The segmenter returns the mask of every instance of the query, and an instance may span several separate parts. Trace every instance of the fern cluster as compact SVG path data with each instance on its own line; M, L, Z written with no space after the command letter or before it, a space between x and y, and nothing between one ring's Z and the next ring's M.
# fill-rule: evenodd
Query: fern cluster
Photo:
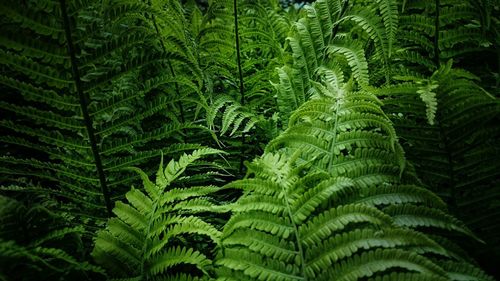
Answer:
M498 100L479 86L474 75L460 70L451 69L451 64L442 67L427 81L416 80L392 86L380 91L380 95L385 97L385 108L394 123L401 141L407 152L407 157L414 165L423 182L428 185L448 203L452 211L480 235L493 248L472 246L478 253L497 252L499 218L496 214L499 186L498 177L499 165L497 160L499 153L497 145L498 141L498 114L500 109ZM422 84L435 85L430 97L431 107L426 102L420 91ZM430 122L427 112L432 111L435 115Z
M52 280L56 278L76 279L101 278L105 273L103 269L90 263L83 258L86 250L81 236L85 231L84 226L71 226L67 218L50 210L58 203L44 198L33 198L25 203L10 197L0 196L0 263L2 267L0 274L0 280L20 280L19 276L24 280L28 279L39 280ZM40 272L44 273L40 277Z
M186 72L196 74L200 71L190 64L188 54L157 48L162 38L157 36L150 19L156 11L144 4L122 1L109 3L103 6L98 2L71 3L50 1L42 1L35 5L30 3L28 8L4 0L1 14L14 25L3 24L1 62L11 70L2 72L1 81L7 95L0 105L3 110L11 113L4 115L1 123L6 133L1 138L11 151L25 151L11 156L2 156L2 174L13 176L5 179L4 183L24 185L23 179L18 177L18 171L23 170L39 183L54 185L52 189L56 196L65 198L68 202L64 208L69 211L80 210L92 216L103 217L112 207L112 196L120 196L132 177L120 168L143 163L162 152L168 154L200 147L200 144L178 143L175 139L182 130L201 128L189 122L177 122L160 113L171 108L171 104L184 97L172 95L161 90L178 81L175 76L165 73L168 64L182 64ZM147 122L152 117L169 120L173 122ZM16 30L16 26L23 26L22 32ZM31 41L27 39L36 37L41 39Z
M400 43L402 48L398 51L397 56L398 61L411 66L412 70L419 69L412 74L424 73L429 74L438 69L440 63L445 63L451 59L459 61L486 80L492 79L492 73L499 69L490 69L494 66L489 63L485 54L491 55L498 46L498 19L495 15L498 11L498 5L490 1L461 1L447 0L431 1L424 0L422 1L406 1L402 7L403 13L400 17L399 33L401 37ZM483 65L482 69L476 66L479 62Z
M453 213L462 219L491 246L486 247L468 246L478 256L491 255L497 257L498 231L496 227L499 223L496 211L499 184L497 179L498 161L492 159L498 158L498 129L497 124L498 112L498 82L494 82L497 69L489 57L498 47L498 5L490 1L411 1L402 6L399 30L401 47L394 62L399 72L395 77L398 82L379 91L386 105L384 109L395 123L395 127L410 161L414 164L421 179L443 198L450 206Z
M0 133L0 280L106 280L400 280L495 280L481 269L494 273L499 241L499 137L498 66L491 57L498 57L499 5L493 1L421 0L318 0L309 5L272 0L211 0L202 5L196 0L78 0L0 0L0 87L2 91Z
M458 280L458 276L467 280L491 280L454 247L448 248L450 234L455 233L475 237L463 223L448 214L446 204L438 197L419 184L405 168L405 161L394 134L395 130L380 108L380 104L373 94L362 92L339 92L338 96L323 97L306 102L292 115L289 128L269 144L266 153L249 165L251 178L230 183L225 187L242 189L244 194L232 208L234 214L225 226L216 265L221 265L220 274L226 280L355 280L370 277L374 280L446 280ZM428 235L437 231L443 234L438 236Z

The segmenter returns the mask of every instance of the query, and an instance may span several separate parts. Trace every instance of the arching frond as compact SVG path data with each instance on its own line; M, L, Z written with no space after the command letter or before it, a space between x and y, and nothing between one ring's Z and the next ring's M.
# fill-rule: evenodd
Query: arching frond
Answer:
M415 83L402 84L389 88L384 99L385 109L394 121L398 134L407 150L408 159L415 163L417 172L425 183L449 203L457 216L461 219L485 241L494 244L496 240L493 228L483 232L481 227L492 222L494 209L488 209L498 196L498 181L496 181L498 166L495 155L498 155L498 148L493 144L498 137L497 121L498 113L498 101L474 82L474 76L459 70L451 69L451 64L435 72L430 80L424 81L417 79ZM424 94L432 88L430 106L424 104ZM429 113L435 116L435 124L423 125L421 120L429 119ZM474 204L480 204L482 208L474 208ZM432 107L437 102L438 108ZM382 96L385 91L380 91Z
M310 100L301 106L291 115L288 129L269 144L264 155L248 165L249 171L248 178L231 183L225 187L243 189L243 195L231 208L234 213L223 229L218 256L215 263L219 266L218 275L225 280L299 280L310 279L329 280L333 278L343 280L354 280L375 275L385 278L421 278L425 280L445 280L449 277L441 262L451 261L454 257L441 244L425 234L420 227L435 227L474 236L461 222L446 213L446 206L441 199L425 188L400 184L405 162L391 123L380 108L380 102L369 92L323 93L324 97ZM427 259L426 254L440 256L437 260ZM394 268L398 270L400 275L393 273ZM477 277L484 273L476 272Z

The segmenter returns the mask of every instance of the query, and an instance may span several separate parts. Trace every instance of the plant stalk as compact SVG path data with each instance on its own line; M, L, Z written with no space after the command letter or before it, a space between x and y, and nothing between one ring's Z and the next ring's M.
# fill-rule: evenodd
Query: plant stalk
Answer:
M161 46L162 50L165 54L167 53L164 40L163 39L159 30L155 15L151 13L151 19L153 23L156 33L158 36L161 43ZM183 124L185 123L185 117L184 110L183 106L181 102L177 102L177 105L179 108L180 119ZM170 59L168 59L167 62L169 69L170 73L174 79L176 78L176 74L174 70ZM177 97L180 97L180 92L179 87L177 82L174 82L175 94L176 92ZM186 140L185 138L187 134L187 133L184 128L183 130L182 128L183 135L182 133L181 138L185 144ZM151 5L151 1L148 0L147 2L150 7Z
M78 68L75 52L75 48L73 44L69 20L65 0L59 0L60 3L64 27L71 63L72 72L76 90L79 96L79 101L88 135L100 184L106 207L108 216L112 217L112 208L109 191L107 185L100 154L98 149L97 142L92 120L91 119L88 110L89 98L83 90L82 82Z
M235 40L237 56L237 61L239 77L239 87L240 99L240 103L243 107L245 105L244 86L242 69L241 64L240 42L239 39L238 18L237 9L237 0L234 0L233 11L234 15L235 35ZM240 174L243 172L243 166L245 150L245 145L246 141L245 137L245 133L242 132L241 139L242 144L241 146L241 150L239 170Z
M434 62L439 69L440 61L439 43L440 37L439 39L440 25L440 0L435 0L435 27L434 46Z

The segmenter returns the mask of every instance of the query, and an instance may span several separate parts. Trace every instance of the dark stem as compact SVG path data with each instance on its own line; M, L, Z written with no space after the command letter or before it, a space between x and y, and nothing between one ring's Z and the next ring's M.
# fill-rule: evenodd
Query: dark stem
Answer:
M450 191L449 195L450 197L449 201L450 209L454 211L458 215L460 210L457 207L456 179L455 178L454 165L453 150L451 147L450 141L444 130L443 126L440 122L439 127L439 132L444 143L444 149L446 153L447 157L448 165L448 173L450 177ZM442 120L441 115L439 120Z
M439 67L440 61L439 42L440 22L440 0L435 0L435 4L436 8L435 13L435 27L434 46L434 61L437 67Z
M153 15L152 13L151 18L153 22L155 30L160 39L162 49L165 54L167 53L166 49L165 44L159 30L154 14ZM179 106L180 116L181 121L184 125L185 121L184 110L183 106L181 102L177 102L178 108ZM176 75L174 70L170 59L168 59L167 62L169 69L169 70L171 74L174 79L176 78ZM177 82L174 82L174 86L177 97L180 97L180 92L179 87ZM185 137L187 135L185 130L184 129L182 131L183 133L182 137L181 135L183 141L186 142ZM148 4L151 5L150 1L148 1Z
M75 49L73 44L68 15L67 13L65 0L60 0L61 9L66 37L68 46L68 49L71 61L71 66L76 89L79 96L80 104L81 109L88 135L100 183L108 214L108 216L112 216L112 207L108 187L107 188L106 180L98 148L95 134L91 119L90 118L88 110L89 99L86 95L83 90L82 84L75 54Z
M343 4L336 20L337 21L338 21L344 16L348 6L349 2L349 0L345 0L343 3ZM327 45L332 43L332 41L335 37L338 32L339 26L340 24L336 23L332 29L332 31L327 43ZM327 56L327 53L328 49L326 46L323 53L323 62L324 62Z
M346 0L344 1L338 16L337 21L344 17L345 14L347 10L349 4L349 0ZM327 43L331 43L331 42L334 38L338 32L339 26L341 24L337 24L333 27L329 42Z
M239 39L238 21L237 6L237 0L234 0L234 6L233 4L234 11L235 39L236 48L237 56L237 61L239 76L239 82L240 102L243 107L245 103L244 89L243 76L241 64L240 44ZM241 147L240 164L239 170L241 174L243 171L244 154L245 150L244 148L245 146L245 135L246 134L242 133L241 140L242 143Z
M234 0L234 14L235 34L235 39L237 55L237 61L239 76L239 86L240 96L241 102L240 100L241 105L245 105L244 87L243 80L243 76L241 64L240 44L239 39L238 19L237 10L237 0Z
M497 73L500 73L500 48L497 48L497 66L498 70ZM500 85L500 77L497 77L496 82L496 87L497 89Z

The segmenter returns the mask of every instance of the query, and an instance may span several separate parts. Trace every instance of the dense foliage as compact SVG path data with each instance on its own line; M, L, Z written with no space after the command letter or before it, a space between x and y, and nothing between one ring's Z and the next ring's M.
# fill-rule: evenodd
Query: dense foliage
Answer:
M171 0L0 0L0 88L2 92L0 126L0 280L378 280L493 280L500 251L500 91L500 4L486 0L318 0L308 5L276 0L212 0L207 2Z

